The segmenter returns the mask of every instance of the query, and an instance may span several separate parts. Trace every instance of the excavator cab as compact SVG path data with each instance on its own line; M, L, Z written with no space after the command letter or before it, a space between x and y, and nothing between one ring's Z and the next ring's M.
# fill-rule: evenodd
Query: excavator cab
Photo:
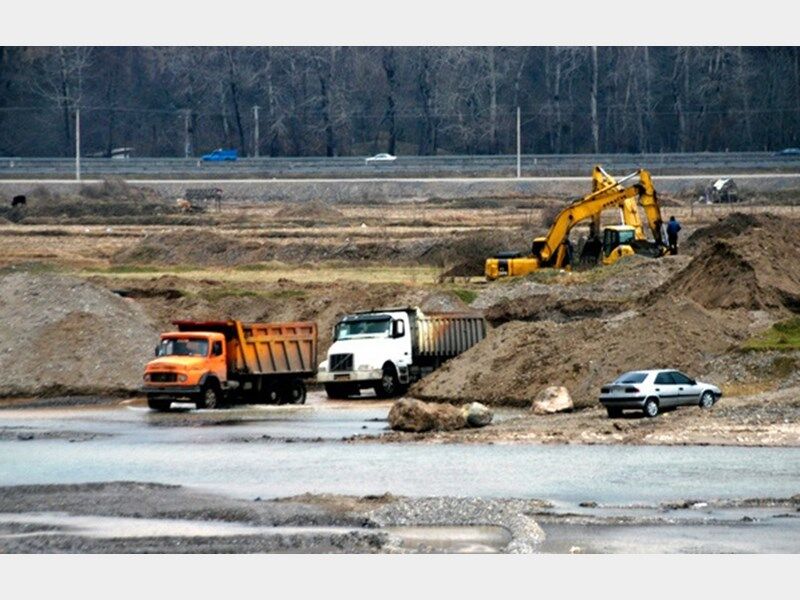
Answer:
M621 225L623 226L610 226L605 228L603 232L603 246L602 265L610 265L616 263L620 258L636 254L633 246L636 242L636 232L634 227Z

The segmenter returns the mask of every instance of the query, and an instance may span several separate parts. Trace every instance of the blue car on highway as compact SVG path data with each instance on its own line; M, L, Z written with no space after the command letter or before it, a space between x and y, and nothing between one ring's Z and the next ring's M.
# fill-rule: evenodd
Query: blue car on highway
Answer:
M202 156L202 160L207 161L234 161L238 159L238 150L234 149L224 149L220 148Z

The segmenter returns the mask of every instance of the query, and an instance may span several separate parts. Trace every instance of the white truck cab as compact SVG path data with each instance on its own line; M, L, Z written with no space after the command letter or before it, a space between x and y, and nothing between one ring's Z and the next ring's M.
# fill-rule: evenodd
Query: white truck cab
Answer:
M417 308L396 308L349 314L340 319L334 328L333 343L328 351L327 359L319 365L317 380L323 383L329 398L343 398L360 393L362 389L374 389L378 397L386 398L401 395L409 385L435 369L445 360L462 352L485 337L486 325L481 316L461 313L426 315Z

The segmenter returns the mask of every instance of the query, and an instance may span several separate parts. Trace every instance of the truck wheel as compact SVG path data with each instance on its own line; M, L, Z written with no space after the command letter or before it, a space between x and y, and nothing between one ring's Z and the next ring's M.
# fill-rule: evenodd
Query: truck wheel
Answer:
M291 404L304 404L306 400L306 388L304 383L302 380L296 379L288 383L282 391L281 396L282 403Z
M147 403L149 408L153 410L160 411L166 411L170 410L171 406L171 401L167 400L159 399L148 399Z
M400 384L394 367L388 365L384 367L382 377L378 385L374 386L374 390L379 398L391 398L400 394Z
M200 397L196 403L196 409L212 409L219 408L220 404L220 391L212 384L207 384L201 393Z
M329 399L347 399L356 393L352 386L333 383L326 383L324 386L326 393Z

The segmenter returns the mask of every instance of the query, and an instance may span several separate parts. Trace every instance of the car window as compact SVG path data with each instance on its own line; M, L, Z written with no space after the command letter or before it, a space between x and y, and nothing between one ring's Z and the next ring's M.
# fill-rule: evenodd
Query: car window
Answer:
M661 372L656 376L655 381L656 384L667 384L669 385L674 384L674 380L669 372Z
M678 384L691 384L691 379L685 375L674 370L671 374L674 381Z
M619 377L615 382L621 384L630 384L641 383L645 380L647 376L647 372L628 372Z

